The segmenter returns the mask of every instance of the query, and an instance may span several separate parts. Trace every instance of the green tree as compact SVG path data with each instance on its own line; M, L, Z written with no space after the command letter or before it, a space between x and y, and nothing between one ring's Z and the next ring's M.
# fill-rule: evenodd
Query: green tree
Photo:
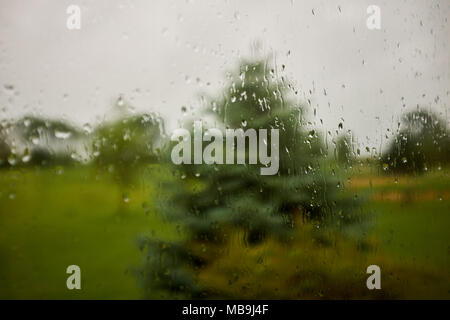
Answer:
M6 142L3 135L1 133L0 136L0 167L6 166L7 164L7 160L11 150L10 149L9 145Z
M382 158L382 164L387 172L404 173L423 173L429 168L448 164L450 157L450 139L449 132L444 122L435 114L427 110L418 110L409 112L402 116L399 132L391 143Z
M161 215L176 223L183 232L183 241L163 241L151 238L143 239L142 248L147 247L147 262L142 271L143 283L150 297L159 289L167 292L173 297L213 297L221 294L211 292L196 281L197 275L217 257L224 254L223 247L233 233L242 233L243 246L253 246L271 237L286 243L293 237L292 228L296 221L309 221L323 227L338 227L356 218L351 207L354 200L346 198L341 195L337 178L331 175L326 165L326 151L317 130L307 127L306 108L294 101L287 79L279 79L267 60L243 61L234 72L230 73L229 82L219 99L211 99L204 115L214 115L217 124L226 128L259 129L279 129L280 144L279 170L276 176L260 176L260 165L181 165L172 167L175 177L162 188L160 197L165 197L159 207Z
M116 121L107 122L96 128L93 133L93 145L94 165L100 170L106 171L112 174L118 183L125 198L128 191L143 165L158 162L159 146L160 140L164 138L164 124L162 119L158 116L152 113L138 114L133 114L121 112L119 117ZM124 211L123 201L118 211Z
M27 115L13 123L10 129L11 139L15 140L18 147L23 150L23 154L15 154L11 156L16 158L17 165L37 165L41 166L50 165L68 165L75 162L71 155L75 148L75 141L79 139L84 139L85 137L82 131L75 126L63 120L43 118L35 116Z
M353 158L353 148L352 135L350 134L343 134L339 136L338 136L336 140L335 155L336 158L339 163L346 165L351 165Z

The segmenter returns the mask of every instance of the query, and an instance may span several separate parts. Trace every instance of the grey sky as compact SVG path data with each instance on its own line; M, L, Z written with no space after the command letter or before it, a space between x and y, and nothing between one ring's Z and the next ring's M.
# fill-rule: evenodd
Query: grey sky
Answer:
M0 118L4 119L30 113L62 117L81 124L99 122L110 110L120 94L140 111L149 110L158 112L167 119L169 129L176 128L182 106L196 107L199 92L219 93L225 72L234 66L239 56L249 56L251 43L258 39L263 42L263 52L274 53L278 66L286 65L284 73L293 81L301 96L310 99L317 115L311 119L319 124L321 118L327 130L335 130L344 118L344 127L355 132L361 145L378 147L385 142L386 129L396 127L396 119L401 112L414 108L417 104L435 109L448 122L450 79L448 41L450 37L448 18L450 14L450 1L381 1L377 0L307 1L294 0L274 1L206 1L192 0L188 1L48 0L0 0ZM71 3L81 6L82 30L70 31L66 28L66 9ZM368 30L366 8L371 4L381 7L381 30ZM308 93L315 88L311 97Z

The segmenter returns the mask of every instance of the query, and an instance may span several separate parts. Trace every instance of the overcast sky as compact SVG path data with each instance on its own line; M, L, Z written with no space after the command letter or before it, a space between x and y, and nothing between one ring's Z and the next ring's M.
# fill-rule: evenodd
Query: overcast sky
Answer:
M396 128L398 114L419 105L436 110L449 124L449 38L450 1L401 0L396 1L364 0L343 1L257 0L178 1L58 0L0 0L0 118L5 119L31 113L64 118L80 124L97 123L107 115L120 94L139 111L155 111L166 118L169 129L174 129L181 116L181 106L196 107L199 92L219 93L227 70L232 69L238 59L249 55L252 42L260 40L265 53L274 53L278 66L285 65L284 74L295 84L300 96L311 100L317 115L311 119L319 124L321 118L327 130L335 130L342 120L345 128L353 130L362 146L378 147L386 143L386 129ZM367 7L373 3L381 8L381 30L369 30L366 25ZM66 9L71 3L81 7L81 30L68 30Z

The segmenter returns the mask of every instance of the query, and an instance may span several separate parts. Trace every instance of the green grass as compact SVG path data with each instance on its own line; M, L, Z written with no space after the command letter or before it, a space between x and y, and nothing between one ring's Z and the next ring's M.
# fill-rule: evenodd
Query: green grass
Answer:
M0 171L0 178L0 298L17 299L69 299L73 298L88 299L98 298L113 299L133 299L142 297L131 271L139 265L143 256L136 246L135 240L140 234L151 233L163 238L176 236L174 228L157 217L150 200L155 190L151 181L152 172L148 173L150 177L145 186L141 185L133 188L129 192L130 201L125 204L121 191L112 178L105 175L97 177L95 170L84 168L64 168L62 173L58 174L56 169ZM66 267L73 264L80 265L82 276L82 290L69 291L66 287Z
M449 276L450 264L450 257L449 253L450 247L450 200L433 200L431 201L418 201L406 203L402 202L398 203L375 201L371 203L371 208L376 212L374 227L372 231L375 236L380 240L382 248L388 252L391 256L404 262L414 263L418 265L432 265L440 269Z
M370 210L375 213L372 232L382 244L383 248L394 257L409 262L425 265L433 265L444 270L449 276L450 264L450 210L450 169L435 170L423 175L412 176L400 175L380 175L372 176L365 174L352 178L357 185L358 192L370 192L371 200L367 205Z
M123 191L110 174L100 173L92 167L82 167L35 169L28 168L0 171L0 299L134 299L143 297L133 270L140 265L144 255L136 245L136 238L143 234L150 234L162 239L180 237L175 227L158 216L154 204L162 194L159 185L163 180L170 178L170 174L162 166L154 165L141 172L135 185ZM392 261L410 266L408 270L419 270L430 267L442 274L442 279L449 278L450 209L448 169L413 178L371 175L366 172L350 175L346 185L352 193L369 193L372 200L365 205L374 212L370 234L380 251ZM82 290L69 291L66 287L66 267L73 264L80 265L82 276ZM415 273L407 275L417 284L423 279L414 279ZM426 292L421 292L418 286L419 296L426 297ZM123 192L129 197L129 202L124 201ZM426 288L432 292L433 283Z

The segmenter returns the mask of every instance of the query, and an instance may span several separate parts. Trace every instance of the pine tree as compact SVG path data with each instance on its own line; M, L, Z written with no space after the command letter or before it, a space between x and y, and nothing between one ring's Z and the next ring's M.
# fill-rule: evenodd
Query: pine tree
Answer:
M212 296L208 289L198 284L195 277L218 256L225 255L224 246L233 232L241 232L243 245L250 246L263 242L269 237L288 242L293 235L292 226L298 221L308 221L324 227L336 227L354 220L353 199L340 196L338 179L332 175L326 165L327 152L317 131L307 127L306 108L296 103L293 97L292 87L285 78L279 79L266 59L254 61L242 61L237 70L230 74L230 81L219 99L212 98L204 114L213 114L219 124L226 128L259 129L279 129L279 171L275 176L260 175L260 165L187 165L173 166L171 170L175 173L175 178L163 186L162 193L167 197L161 200L159 211L164 217L180 226L184 236L182 240L170 242L147 238L142 240L142 248L147 248L147 259L141 274L148 297L157 297L154 292L165 291L172 297L195 298Z

